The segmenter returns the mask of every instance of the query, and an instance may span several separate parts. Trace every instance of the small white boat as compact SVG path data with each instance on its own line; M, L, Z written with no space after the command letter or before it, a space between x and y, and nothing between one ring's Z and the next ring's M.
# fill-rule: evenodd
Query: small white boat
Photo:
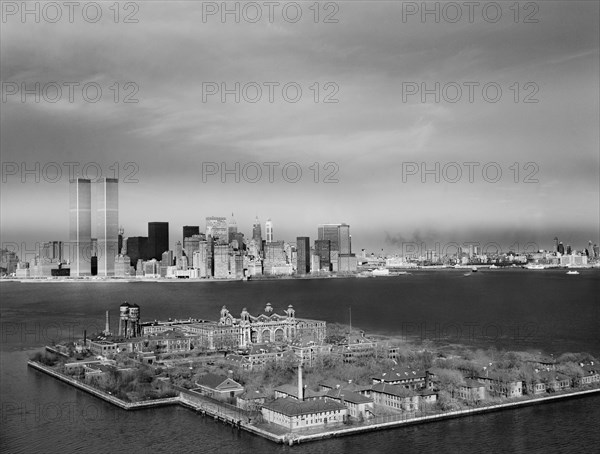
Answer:
M576 275L581 274L578 271L574 270L570 270L569 272L568 270L566 274L571 275Z

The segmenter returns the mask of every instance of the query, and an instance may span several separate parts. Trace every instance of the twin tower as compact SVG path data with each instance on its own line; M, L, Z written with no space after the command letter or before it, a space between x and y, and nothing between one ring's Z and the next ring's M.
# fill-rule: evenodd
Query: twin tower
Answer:
M70 272L71 276L91 276L92 257L97 256L97 276L114 276L114 268L115 258L118 254L118 179L108 178L101 178L93 182L89 179L77 178L70 181L70 233L69 238L71 245L71 268ZM96 242L92 242L92 185L96 194L95 199Z

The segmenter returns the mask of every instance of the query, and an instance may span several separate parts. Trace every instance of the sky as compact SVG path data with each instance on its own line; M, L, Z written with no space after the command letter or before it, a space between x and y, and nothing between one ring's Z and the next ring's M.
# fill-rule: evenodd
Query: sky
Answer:
M148 221L169 221L172 244L181 238L182 225L205 225L205 216L235 216L239 230L250 236L256 215L262 223L272 218L276 240L294 241L296 236L316 237L318 223L345 222L351 226L353 250L397 252L407 243L489 243L520 250L528 244L551 249L554 236L578 249L600 242L599 2L554 1L550 2L497 2L500 9L477 7L470 18L465 2L456 2L462 14L442 3L427 3L431 9L439 8L439 17L421 14L421 2L320 2L280 2L269 15L269 4L228 2L228 9L240 8L239 23L233 13L222 17L222 2L151 2L120 2L116 18L113 2L99 2L102 16L93 8L76 7L70 22L68 6L40 8L39 23L33 14L22 16L21 2L4 2L0 27L0 74L2 82L0 125L2 242L31 245L37 241L68 240L69 173L94 179L98 175L119 178L119 221L128 236L146 235Z

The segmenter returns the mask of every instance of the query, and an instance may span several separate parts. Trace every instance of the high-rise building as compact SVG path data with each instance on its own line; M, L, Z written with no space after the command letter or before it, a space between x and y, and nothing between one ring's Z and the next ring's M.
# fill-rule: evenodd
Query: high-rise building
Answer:
M331 241L327 239L323 239L321 240L315 240L315 255L319 257L319 270L331 271Z
M50 241L42 244L41 249L39 253L40 259L45 262L56 262L60 263L62 260L62 255L63 243L60 241Z
M336 224L320 224L318 227L318 240L330 240L330 250L339 252L341 254L351 254L351 246L350 225L343 223Z
M70 276L89 276L91 272L91 181L88 179L76 178L70 181L70 232L69 237L72 247L71 253L69 258L71 261Z
M188 269L186 265L184 268L183 259L184 256L183 247L180 241L179 240L176 244L175 253L175 264L178 270Z
M127 249L123 250L124 242L124 230L122 226L119 228L118 239L118 253L121 254L126 254L126 250Z
M291 274L292 270L292 266L288 264L283 241L274 241L269 243L265 243L264 250L264 259L263 266L264 274L268 275L287 274Z
M161 254L161 261L160 265L166 267L173 266L174 258L174 256L173 251L169 250L165 251Z
M198 275L202 278L206 278L211 277L211 265L209 261L210 260L208 252L208 243L203 240L199 242L199 246L198 250L194 251L192 258L193 258L192 267L198 271Z
M350 226L342 222L338 228L339 234L339 253L343 255L351 254L351 245Z
M229 244L235 239L238 232L237 228L237 224L234 217L233 212L230 219L228 223L228 244Z
M137 267L138 260L147 260L148 258L147 252L148 244L148 237L128 237L126 241L126 245L127 255L130 259L130 264L135 267Z
M270 218L266 221L265 225L266 243L271 243L274 241L273 232L273 225L271 220Z
M159 262L162 258L162 253L169 250L169 222L148 222L148 259L155 259Z
M230 249L229 245L223 244L215 245L213 251L213 264L214 274L213 274L215 278L226 278L230 277L230 270L229 266L230 258Z
M237 249L241 251L245 250L246 249L246 245L244 239L244 234L240 232L237 232L233 240L237 242Z
M183 244L185 244L185 242L186 238L190 238L194 235L199 235L200 233L199 226L183 226Z
M310 273L311 264L310 241L309 237L297 237L297 242L296 246L297 252L297 274L305 274Z
M119 253L118 199L118 179L110 178L100 178L96 184L97 196L96 216L97 252L97 268L99 276L114 276L114 271L115 258Z
M558 252L559 242L558 237L555 237L554 240L554 251L555 253Z
M564 255L565 250L564 247L563 243L561 242L559 242L558 247L558 252L559 254Z
M227 221L225 217L206 217L206 234L207 238L210 235L217 244L223 244L227 242L228 238L228 226Z
M260 223L258 218L257 216L254 224L253 227L253 234L252 239L255 240L259 248L262 248L262 232Z
M204 234L195 234L190 237L185 237L183 244L183 248L185 255L192 259L194 252L198 250L200 246L200 242L205 240Z

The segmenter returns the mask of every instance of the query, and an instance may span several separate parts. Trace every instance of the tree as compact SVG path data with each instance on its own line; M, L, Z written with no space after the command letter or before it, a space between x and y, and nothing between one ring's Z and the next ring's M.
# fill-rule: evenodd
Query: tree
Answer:
M558 366L558 370L568 376L571 380L571 386L576 387L581 383L581 379L584 375L584 371L582 367L578 364L574 362L567 362Z
M436 368L431 371L435 374L435 380L441 390L445 390L449 392L452 398L454 398L454 394L459 388L459 387L465 383L463 375L459 371L447 369Z

